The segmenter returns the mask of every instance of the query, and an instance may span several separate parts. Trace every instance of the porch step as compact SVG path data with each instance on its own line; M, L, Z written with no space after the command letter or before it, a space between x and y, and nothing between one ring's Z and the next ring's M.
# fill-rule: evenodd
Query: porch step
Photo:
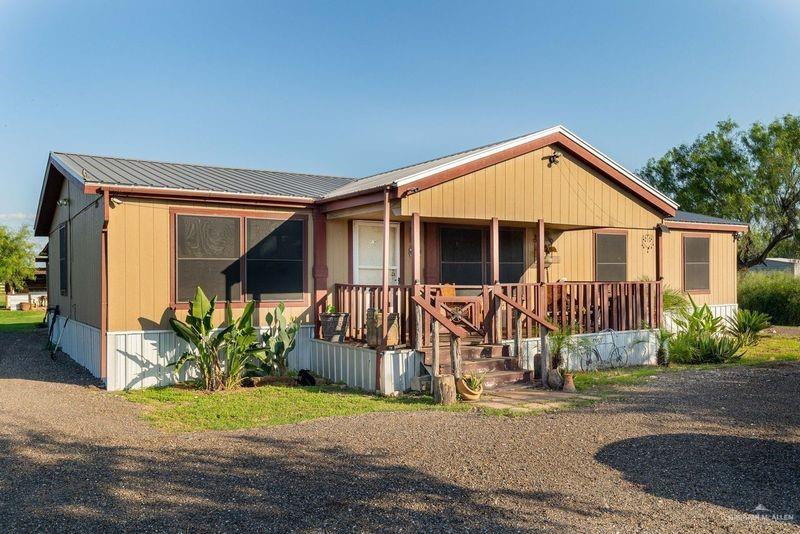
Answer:
M514 384L522 384L526 382L527 375L525 371L519 370L514 370L512 371L494 371L486 374L484 384L484 389L489 390L499 387Z
M462 371L465 373L489 373L497 371L514 371L518 370L518 363L516 358L508 357L500 357L498 358L483 358L468 360L462 360ZM452 366L448 356L447 362L441 362L440 369L443 374L451 374Z
M461 355L463 361L493 358L507 358L510 354L508 345L488 344L461 344ZM450 360L450 349L449 344L440 344L440 361L444 362ZM421 350L424 354L424 363L429 366L432 362L432 347L426 347Z

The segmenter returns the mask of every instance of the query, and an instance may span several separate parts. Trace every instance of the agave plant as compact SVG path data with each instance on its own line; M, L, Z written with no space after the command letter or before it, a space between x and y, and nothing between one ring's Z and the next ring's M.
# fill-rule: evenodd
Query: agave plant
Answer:
M170 325L177 336L187 342L190 346L190 350L186 351L172 365L178 373L188 364L194 364L198 371L199 375L197 382L204 389L213 391L225 387L225 382L220 359L220 351L225 346L227 334L235 327L232 323L220 331L214 332L213 318L216 302L216 296L209 300L201 288L197 287L194 297L189 303L189 311L185 322L181 321L176 318L170 318Z
M759 339L759 334L764 330L770 327L770 317L766 314L761 312L739 309L736 315L727 319L727 326L729 333L736 338L741 340L744 346L752 346L758 343Z

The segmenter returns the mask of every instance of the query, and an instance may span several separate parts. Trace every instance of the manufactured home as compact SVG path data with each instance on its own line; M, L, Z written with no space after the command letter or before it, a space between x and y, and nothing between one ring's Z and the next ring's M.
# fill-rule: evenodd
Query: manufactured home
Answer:
M590 337L610 330L639 336L663 325L662 292L668 287L685 292L723 317L737 308L736 240L748 227L740 222L680 211L675 202L564 127L560 126L359 179L311 174L172 163L54 152L48 158L35 224L36 236L49 237L48 303L58 309L53 330L63 350L113 390L167 383L175 379L168 365L182 348L169 329L168 318L184 315L196 285L241 309L251 298L258 303L258 320L281 301L304 324L292 363L357 387L389 393L407 388L413 378L429 369L436 338L464 339L464 359L480 360L496 384L530 377L543 326L574 325ZM329 304L348 315L349 323L338 343L320 339L319 316ZM374 348L367 344L368 312L381 309L382 341Z

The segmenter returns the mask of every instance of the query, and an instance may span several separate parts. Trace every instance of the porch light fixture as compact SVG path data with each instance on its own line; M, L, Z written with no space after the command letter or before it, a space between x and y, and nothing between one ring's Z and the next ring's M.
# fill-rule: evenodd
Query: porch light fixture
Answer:
M558 160L562 154L558 151L554 150L552 154L543 157L542 159L547 159L548 163L548 167L551 167L553 165L558 163Z
M68 198L64 198L57 201L56 204L58 206L66 206L69 204L69 200Z
M123 202L120 198L116 197L111 197L110 199L110 203L115 206L121 205Z

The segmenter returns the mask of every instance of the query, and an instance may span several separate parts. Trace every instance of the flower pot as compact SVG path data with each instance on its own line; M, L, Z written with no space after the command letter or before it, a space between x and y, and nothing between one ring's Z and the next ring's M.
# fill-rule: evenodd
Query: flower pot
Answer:
M482 394L483 390L483 384L476 390L470 389L466 382L462 379L456 381L456 388L458 392L461 396L463 400L468 401L475 401L479 400Z
M576 389L574 383L574 375L571 373L565 373L564 380L563 391L569 393L576 393Z
M369 308L367 311L367 344L374 348L379 346L383 337L382 326L382 312L375 308ZM399 344L399 317L397 313L389 313L387 320L387 332L385 344L388 348Z
M328 341L341 343L344 342L349 323L349 313L321 313L320 318L322 333L322 339Z
M20 302L19 307L20 310L23 311L30 311L31 307L31 304L28 302Z

